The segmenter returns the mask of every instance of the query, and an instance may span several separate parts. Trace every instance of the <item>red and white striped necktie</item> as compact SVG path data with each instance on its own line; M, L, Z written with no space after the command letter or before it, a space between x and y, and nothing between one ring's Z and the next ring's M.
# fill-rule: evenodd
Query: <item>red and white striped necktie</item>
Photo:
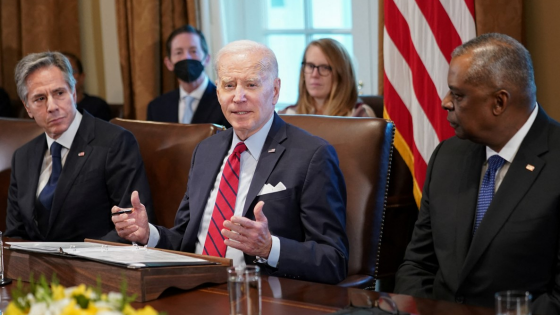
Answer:
M239 142L232 153L228 158L222 173L222 177L220 182L215 204L204 247L203 254L213 256L225 257L226 249L224 242L224 238L220 231L223 229L223 222L227 219L229 220L234 214L239 181L240 163L240 156L247 148L243 142Z

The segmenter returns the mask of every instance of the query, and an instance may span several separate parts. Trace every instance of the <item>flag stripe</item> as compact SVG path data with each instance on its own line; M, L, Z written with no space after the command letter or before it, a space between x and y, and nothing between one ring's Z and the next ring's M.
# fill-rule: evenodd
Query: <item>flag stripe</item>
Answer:
M438 136L440 141L453 135L454 133L446 120L447 114L437 105L441 104L441 99L423 61L422 61L414 44L408 24L395 5L396 1L390 0L385 1L388 12L393 18L385 21L387 32L407 64L414 75L412 75L413 90L420 105L426 114L429 121L434 127ZM445 64L447 64L436 45L432 46L431 51L438 51ZM411 1L406 1L410 6L414 7L415 2ZM427 38L415 38L420 42L424 42ZM411 10L405 10L406 14L411 13ZM426 54L426 59L431 54ZM425 28L429 31L429 26ZM395 30L399 30L398 34ZM424 25L427 25L424 20Z
M385 69L385 73L388 80L385 85L384 89L392 87L395 89L397 97L387 99L388 109L390 115L393 116L392 111L403 107L398 103L401 102L406 107L412 118L412 122L413 138L406 142L410 145L416 140L422 155L425 160L429 159L432 149L439 141L437 135L428 118L420 105L413 88L413 73L398 51L392 43L388 35L385 40L384 51L385 61L392 62L393 66Z
M454 132L447 121L447 112L441 108L441 102L448 90L447 83L447 73L452 52L455 47L475 36L474 7L474 0L384 0L385 21L384 36L384 96L385 100L384 117L393 120L397 129L395 140L395 146L410 169L414 178L413 193L419 204L427 169L427 163L433 151L439 142L454 135Z
M476 29L474 21L474 0L440 0L441 4L450 18L461 39L461 42L465 42L476 36Z
M444 57L449 64L451 58L451 54L454 48L461 44L461 39L448 15L446 13L441 3L437 2L430 5L432 2L421 0L416 0L416 3L424 16L427 22ZM440 93L440 98L443 98L442 94ZM431 79L435 79L433 75Z
M432 81L437 91L438 97L442 100L448 89L445 76L443 79L440 75L443 68L447 72L448 65L448 61L441 51L435 37L432 32L431 26L427 22L416 2L412 1L395 0L395 4L406 21L407 26L415 25L408 33L399 34L403 37L411 38L412 43L408 44L414 49L413 52L418 55L430 77L428 80ZM428 2L424 1L424 3L434 3Z

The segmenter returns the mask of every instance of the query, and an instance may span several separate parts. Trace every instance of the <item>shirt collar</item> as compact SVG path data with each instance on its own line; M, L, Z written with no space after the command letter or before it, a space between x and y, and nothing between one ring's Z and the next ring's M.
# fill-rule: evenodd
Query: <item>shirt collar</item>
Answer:
M76 135L82 119L82 115L77 109L74 119L68 128L56 141L64 147L70 149L72 143ZM55 140L50 137L50 136L45 132L49 151L52 144Z
M209 82L208 76L204 74L204 79L200 86L190 93L188 93L180 86L179 85L180 99L182 99L187 95L199 100L200 100L205 92Z
M258 161L267 136L271 128L274 117L274 113L271 117L260 130L245 140L244 142L250 154ZM229 151L232 151L235 146L241 141L233 130L233 136L232 145Z
M522 142L529 131L535 120L538 112L538 105L537 103L530 116L524 124L516 133L506 144L500 151L499 153L493 150L487 146L486 151L487 160L492 156L497 154L508 162L511 163L513 160L520 147Z

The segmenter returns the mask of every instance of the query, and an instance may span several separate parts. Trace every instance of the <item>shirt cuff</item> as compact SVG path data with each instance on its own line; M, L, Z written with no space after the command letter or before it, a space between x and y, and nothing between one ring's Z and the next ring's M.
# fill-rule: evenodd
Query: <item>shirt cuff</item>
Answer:
M160 236L159 232L155 226L150 223L149 222L149 226L150 234L148 242L146 245L149 247L156 247L157 243L158 244L160 237Z
M275 236L271 236L272 240L272 243L271 250L267 259L267 264L272 267L276 268L278 264L280 251L280 242L279 238Z

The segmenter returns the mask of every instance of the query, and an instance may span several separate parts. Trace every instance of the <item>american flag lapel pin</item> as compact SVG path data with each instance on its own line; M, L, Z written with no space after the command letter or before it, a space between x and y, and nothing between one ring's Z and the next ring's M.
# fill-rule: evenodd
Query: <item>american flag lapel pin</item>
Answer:
M535 167L533 166L534 165L528 164L526 165L526 169L532 172L533 170L534 172Z
M268 152L269 153L274 153L275 151L274 147L273 149L269 149Z
M85 156L85 152L80 152L79 151L78 156L81 157Z

